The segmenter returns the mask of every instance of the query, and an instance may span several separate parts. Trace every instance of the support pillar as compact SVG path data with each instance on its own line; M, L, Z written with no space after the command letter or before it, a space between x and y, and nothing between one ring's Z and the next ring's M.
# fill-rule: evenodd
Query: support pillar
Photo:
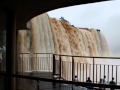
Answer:
M7 32L6 47L6 72L7 74L5 75L9 76L9 74L15 74L16 72L15 61L16 63L16 21L15 12L11 11L9 11L8 10L7 14L6 18L7 16L6 28ZM15 78L13 78L7 77L6 80L6 85L5 90L16 90L15 86L16 82L15 83Z

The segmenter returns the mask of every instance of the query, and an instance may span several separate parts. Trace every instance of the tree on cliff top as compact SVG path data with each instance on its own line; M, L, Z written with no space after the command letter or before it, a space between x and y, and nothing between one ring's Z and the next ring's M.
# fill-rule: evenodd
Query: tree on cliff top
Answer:
M68 20L64 19L64 17L61 17L59 20L62 22L66 22L70 24Z

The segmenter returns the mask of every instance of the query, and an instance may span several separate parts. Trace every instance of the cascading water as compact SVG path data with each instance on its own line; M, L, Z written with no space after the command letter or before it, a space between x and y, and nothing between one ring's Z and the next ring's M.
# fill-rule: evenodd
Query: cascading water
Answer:
M28 71L27 65L29 65L30 62L29 60L22 60L23 57L25 57L28 58L29 56L28 54L23 54L22 56L20 53L30 53L30 47L32 47L30 46L30 42L31 40L30 41L31 37L30 37L31 35L30 35L30 31L27 30L20 30L18 35L17 45L19 46L17 48L19 55L20 60L17 61L18 64L18 71ZM30 68L29 70L31 70ZM25 68L23 69L23 68ZM22 60L22 61L21 60Z
M54 18L50 18L46 13L43 14L38 16L30 20L28 24L30 31L26 30L21 30L18 35L18 49L19 53L29 53L27 52L34 53L51 53L67 55L71 55L88 56L109 56L109 49L106 41L104 37L100 31L98 30L91 29L85 28L81 28L75 27L67 22L61 21ZM36 59L32 59L32 66L29 65L30 62L28 61L24 62L24 67L23 67L25 72L28 71L39 71L43 68L39 66L41 62L37 61ZM68 79L71 80L71 68L69 63L63 63L62 68L62 75L63 77ZM80 58L76 57L75 59L74 57L75 62L80 63L87 63L92 64L92 60L88 58ZM72 62L72 58L70 57L62 57L62 61ZM109 64L109 63L99 59L100 60L95 60L95 63L99 64L100 63L105 63ZM45 57L48 55L42 54L38 54L37 56L33 55L33 57ZM53 65L44 60L45 65L46 69L48 65L51 66ZM27 57L30 57L26 55L24 55ZM25 67L28 66L30 67ZM78 67L79 69L79 66ZM75 72L76 74L76 71Z

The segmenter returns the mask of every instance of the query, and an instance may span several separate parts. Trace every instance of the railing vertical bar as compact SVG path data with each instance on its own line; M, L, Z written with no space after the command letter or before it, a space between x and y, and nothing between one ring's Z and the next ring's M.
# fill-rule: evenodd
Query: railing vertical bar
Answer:
M87 63L86 65L86 82L87 80Z
M40 54L39 61L40 70L42 70L42 66L44 65L41 65L42 63L41 57L42 58Z
M42 70L40 68L40 61L38 56L38 70Z
M27 63L28 59L26 55L26 60L25 61L26 65L25 69L26 67L26 72L28 69L28 61Z
M109 64L108 66L108 82L109 80Z
M24 58L22 53L22 76L23 74L23 59L24 61L23 57Z
M40 62L41 70L43 70L43 64L42 59L43 61L42 56L40 56Z
M44 60L45 61L44 57L40 58L42 59L42 64L41 64L43 67L43 71L45 67L44 62L45 64Z
M43 66L43 70L45 70L45 65L46 67L45 62L46 62L45 57L42 57Z
M32 59L33 61L32 55L31 53L30 58L31 63L30 61L31 67L31 72L33 69L33 65L32 67L33 64Z
M51 58L53 58L50 53L50 60L51 64L50 68L51 66L51 71L53 71L53 59Z
M29 71L31 71L30 66L31 68L31 64L30 61L31 63L30 55L29 56Z
M23 59L24 61L23 57L24 58L22 53L22 76L23 74ZM23 80L23 78L20 83L21 83L22 89L23 87L23 82L22 84Z
M59 59L60 63L59 61L60 65L59 67L60 75L60 79L61 77L61 56L59 56Z
M88 65L90 65L89 68L89 77L91 77L91 64Z
M78 75L78 62L77 64L77 77Z
M56 68L56 64L55 55L53 53L53 77L55 74L56 69L55 71Z
M38 64L37 59L37 52L36 55L36 72L37 70L37 62Z
M41 58L42 60L43 71L45 68L45 63L44 65L45 61L44 56Z
M104 77L105 75L105 64L104 66Z
M93 60L93 84L94 82L94 66L95 62L94 61L94 57Z
M46 65L47 59L46 61L46 57L47 56L43 57L44 61L44 70L46 70Z
M30 71L30 59L28 55L28 71Z
M59 77L63 77L63 74L62 73L64 72L63 67L61 67L61 76ZM62 60L61 62L61 66L63 66L64 66L64 62ZM65 79L66 79L66 78L65 77Z
M113 64L112 66L112 78L113 76Z
M19 72L21 72L21 66L23 65L21 64L22 62L21 62L21 59L22 59L21 56L19 55L19 61L20 61L20 65L18 64L19 67ZM19 63L17 62L17 63Z
M67 67L69 72L69 62L66 61L66 65L65 63L66 69ZM70 73L68 72L66 72L67 78L68 81L69 79L69 77Z
M30 53L30 60L31 70L31 72L33 68L32 67L32 55Z
M51 58L52 58L51 54L49 54L50 66L50 71L53 71L52 67L53 63L52 65L53 62Z
M45 66L46 62L46 56L44 56L42 62L43 60L44 65L44 69L43 70L47 69L46 68L46 64Z
M47 69L50 73L50 68L51 70L50 66L51 64L49 58L49 54L47 54L47 61L48 67L46 67L46 71Z
M40 65L43 65L43 71L45 68L45 59L46 58L42 57L42 64Z
M30 57L28 55L28 71L30 71Z
M51 64L49 58L49 53L46 58L46 64L44 65L48 64L48 67L46 67L46 71L47 69L50 73L50 66Z
M84 62L83 64L83 83L84 81Z
M43 67L42 56L40 58L41 64L40 62L41 66L41 70L43 70Z
M39 55L37 53L37 58L38 64L37 68L38 66L38 70L40 70L39 67L40 66Z
M96 84L97 82L97 63L96 65Z
M29 69L31 72L31 58L29 53Z
M41 64L40 66L41 71L43 67L42 65ZM42 63L41 56L40 58L40 64Z
M42 61L41 65L43 68L42 70L44 70L44 62L43 63L44 58L42 56L41 59L41 63Z
M116 85L117 83L117 70L118 72L117 68L117 64L116 67Z
M72 57L72 81L74 81L74 57Z
M100 79L101 77L101 64L100 66Z
M81 80L81 62L80 64L80 82Z
M45 63L44 61L44 66L45 66L44 70L47 70L46 63L47 65L47 61L48 59L46 55L44 58ZM48 66L49 68L49 65Z
M29 71L29 57L26 58L28 58L27 61L27 71Z
M43 57L44 61L43 59L44 65L44 70L46 70L46 63L47 59L46 56Z
M37 71L37 67L36 69L37 65L37 58L36 57L37 57L35 53L35 64L36 64L35 67L35 71Z
M52 66L52 62L53 64L51 57L52 59L51 54L49 54L49 58L50 66L50 71L53 71Z

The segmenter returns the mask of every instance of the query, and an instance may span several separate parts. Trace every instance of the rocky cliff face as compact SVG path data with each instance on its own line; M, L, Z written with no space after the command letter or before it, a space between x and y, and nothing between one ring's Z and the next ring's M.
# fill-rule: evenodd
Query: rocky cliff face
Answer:
M107 43L104 37L100 31L98 30L91 29L85 28L77 28L65 21L54 19L56 18L50 18L46 13L31 19L28 23L28 28L31 30L21 30L18 35L18 49L19 53L29 53L27 52L34 53L51 53L67 55L71 55L88 56L107 56L109 55L109 51ZM30 64L29 60L23 61L27 65L23 65L24 71L32 71L36 70L38 71L42 69L42 68L40 65L41 62L40 62L35 59L33 59L32 62L32 66L28 65ZM68 79L71 77L71 67L69 70L68 67L70 67L70 64L66 63L64 63L62 71L63 77L69 76ZM80 58L74 58L75 60L75 62L82 63L92 63L90 59ZM66 57L62 57L62 60L65 61L71 62L71 58ZM37 54L37 56L33 55L33 57L45 57L46 55L41 54ZM52 66L52 64L48 65L50 64L48 62L44 60L46 62L44 62L47 68L47 65ZM26 55L24 55L27 57L30 57ZM67 74L66 72L67 70ZM27 66L29 67L26 67ZM52 71L52 68L51 69Z

